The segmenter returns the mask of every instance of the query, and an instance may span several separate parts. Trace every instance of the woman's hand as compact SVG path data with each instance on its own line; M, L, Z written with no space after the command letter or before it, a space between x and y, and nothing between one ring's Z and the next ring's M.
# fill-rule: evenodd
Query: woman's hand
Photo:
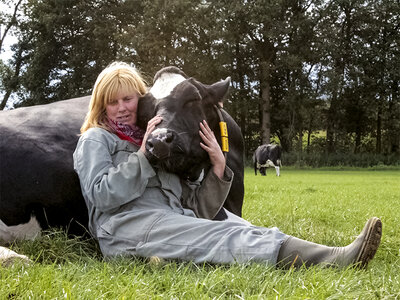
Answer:
M156 125L157 125L162 121L162 117L160 116L156 116L151 119L148 122L145 134L143 138L142 144L139 150L143 152L144 153L146 153L146 142L150 133L154 130Z
M211 164L212 164L214 173L222 180L226 163L225 158L213 132L209 127L206 121L204 119L203 122L200 122L200 126L201 130L199 132L201 138L202 138L203 142L204 143L200 142L200 146L207 152L210 158Z

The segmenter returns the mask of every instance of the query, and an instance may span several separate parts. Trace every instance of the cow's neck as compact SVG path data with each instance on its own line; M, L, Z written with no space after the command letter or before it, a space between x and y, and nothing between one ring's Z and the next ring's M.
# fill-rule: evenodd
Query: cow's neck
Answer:
M218 118L219 131L220 135L221 143L221 150L222 150L225 157L225 161L227 158L227 152L229 152L229 143L227 126L226 122L223 117L223 115L221 111L221 108L216 105L214 105L214 108L217 114Z

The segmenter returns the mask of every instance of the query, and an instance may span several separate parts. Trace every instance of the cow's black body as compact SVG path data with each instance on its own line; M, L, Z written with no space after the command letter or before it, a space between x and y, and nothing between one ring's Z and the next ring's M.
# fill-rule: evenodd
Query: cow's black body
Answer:
M261 175L266 176L266 170L268 166L275 167L276 169L277 176L279 176L279 168L281 165L281 155L282 151L281 146L272 144L266 144L259 146L256 150L253 155L253 159L255 175L257 175L257 169L259 169Z
M16 225L28 222L31 215L35 215L42 229L54 226L68 228L69 232L80 234L84 232L87 225L87 210L81 192L78 178L73 169L72 155L79 137L79 131L87 111L90 97L83 97L49 104L0 112L0 219L8 226ZM238 126L226 112L222 111L224 117L228 123L228 129L230 136L230 151L228 157L228 164L235 173L235 180L225 205L233 213L240 215L243 199L243 140ZM201 167L210 168L208 157L205 152L197 150L193 152L181 153L175 158L176 163L184 161L184 165L191 166L192 177ZM219 132L215 110L207 105L199 117L203 118L205 112L207 120L214 131ZM196 137L188 137L197 147L199 139L197 130ZM149 117L149 112L144 117L139 109L138 119L145 120ZM183 113L188 115L191 109L188 105ZM139 100L139 105L148 98L149 94ZM170 171L179 171L174 169L174 165L170 165ZM154 109L150 114L155 114ZM147 125L142 122L142 126Z
M42 228L47 228L51 226L59 226L68 227L72 233L81 233L87 224L87 212L81 192L78 178L73 169L72 155L79 137L79 130L87 111L90 97L84 97L54 103L0 112L0 171L1 175L0 186L0 219L8 226L21 224L29 221L31 215L35 215Z

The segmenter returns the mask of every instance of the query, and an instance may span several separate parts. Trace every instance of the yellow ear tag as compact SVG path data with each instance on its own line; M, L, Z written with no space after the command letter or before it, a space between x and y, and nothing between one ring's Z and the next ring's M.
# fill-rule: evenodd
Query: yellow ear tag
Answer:
M221 135L221 143L222 143L221 147L223 152L229 152L229 149L228 134L226 122L219 122L220 129Z

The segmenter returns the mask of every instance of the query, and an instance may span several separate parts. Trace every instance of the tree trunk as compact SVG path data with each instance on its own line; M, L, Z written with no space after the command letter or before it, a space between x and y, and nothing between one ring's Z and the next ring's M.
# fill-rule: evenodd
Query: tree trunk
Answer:
M239 42L236 42L235 47L236 56L237 62L237 68L236 72L238 73L238 78L239 97L238 101L236 101L239 105L240 106L239 111L239 125L241 129L243 137L244 136L246 136L246 129L247 121L246 123L247 115L247 110L245 90L245 86L244 79L245 75L243 73L243 66L244 64L242 60L240 50L240 46ZM249 146L248 148L247 146L245 151L248 151ZM248 153L246 153L247 157Z
M19 0L15 5L13 14L10 20L6 25L2 36L0 36L0 51L3 50L2 47L5 39L7 35L9 30L16 24L16 15L18 11L18 8L22 1L23 0Z
M13 75L6 87L5 86L6 93L1 101L0 106L0 110L4 109L7 103L12 92L16 91L18 87L19 83L19 77L23 59L22 56L23 50L21 46L20 46L17 53L15 57L15 70Z
M381 153L382 141L381 143L382 133L382 128L381 130L382 121L381 117L382 113L382 108L380 102L378 105L377 120L376 127L377 125L376 134L376 153L379 154Z
M5 107L11 94L11 90L7 90L7 91L2 100L0 104L0 110L3 110Z
M358 126L357 126L355 134L356 134L355 143L354 153L356 154L360 153L361 144L361 140L362 132L360 127Z
M261 75L262 77L260 81L261 83L261 110L262 114L261 125L261 134L262 144L269 144L270 142L271 129L270 118L270 70L269 63L264 61L260 64L261 70Z
M335 119L336 111L337 93L336 91L332 97L332 98L330 106L328 110L327 120L326 137L326 152L329 153L333 153L335 150L335 128L336 124Z
M301 154L303 150L303 132L302 127L299 132L298 148L298 150Z

